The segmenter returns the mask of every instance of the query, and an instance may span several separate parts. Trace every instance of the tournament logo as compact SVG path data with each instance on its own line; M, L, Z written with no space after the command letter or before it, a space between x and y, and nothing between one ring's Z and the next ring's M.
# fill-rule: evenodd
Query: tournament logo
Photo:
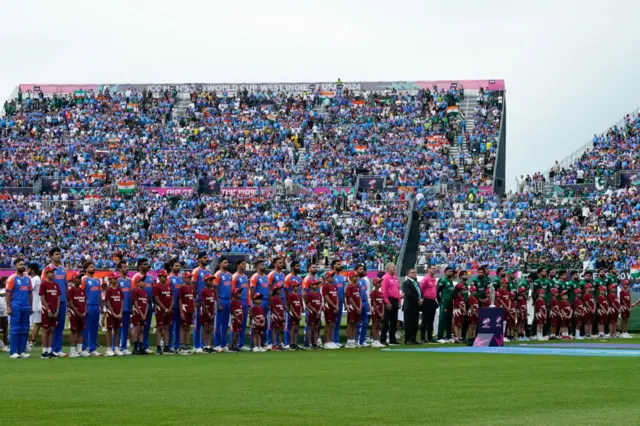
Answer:
M490 318L483 318L481 327L484 329L486 329L490 328Z
M498 316L500 317L496 317L496 327L502 327L502 317Z

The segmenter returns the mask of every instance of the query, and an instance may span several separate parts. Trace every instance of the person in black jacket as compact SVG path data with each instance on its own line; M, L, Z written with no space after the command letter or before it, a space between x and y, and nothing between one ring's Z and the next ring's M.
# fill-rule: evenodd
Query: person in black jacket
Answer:
M402 291L404 295L403 302L405 337L405 344L420 344L416 341L416 337L418 328L420 310L423 303L423 299L417 279L417 274L415 269L410 269L407 274L407 278L402 285Z

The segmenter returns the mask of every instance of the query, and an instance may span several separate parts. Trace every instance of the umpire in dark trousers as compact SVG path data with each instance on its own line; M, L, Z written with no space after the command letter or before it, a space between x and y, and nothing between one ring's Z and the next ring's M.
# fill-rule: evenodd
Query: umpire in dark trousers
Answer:
M405 334L405 344L418 344L416 339L418 328L420 311L424 301L421 292L417 279L417 274L415 269L410 269L407 274L407 279L402 283L403 301L404 322Z

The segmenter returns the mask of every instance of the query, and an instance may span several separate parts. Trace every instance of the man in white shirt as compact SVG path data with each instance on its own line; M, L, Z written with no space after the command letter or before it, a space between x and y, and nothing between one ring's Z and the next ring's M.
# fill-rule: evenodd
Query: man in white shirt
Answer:
M40 277L41 273L39 265L33 262L28 265L28 274L31 278L32 286L32 313L30 318L32 333L27 349L30 351L33 346L34 346L37 339L41 323L41 299L39 293L39 288L41 283L41 279Z

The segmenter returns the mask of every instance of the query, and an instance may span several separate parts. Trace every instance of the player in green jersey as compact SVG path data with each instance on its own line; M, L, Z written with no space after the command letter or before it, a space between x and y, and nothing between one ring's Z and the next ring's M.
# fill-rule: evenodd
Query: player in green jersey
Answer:
M438 281L437 288L437 297L440 304L440 309L438 329L438 343L445 343L449 340L451 340L452 332L453 299L455 287L453 280L454 274L454 270L450 267L446 267L444 271L445 276ZM445 339L445 327L447 333Z

